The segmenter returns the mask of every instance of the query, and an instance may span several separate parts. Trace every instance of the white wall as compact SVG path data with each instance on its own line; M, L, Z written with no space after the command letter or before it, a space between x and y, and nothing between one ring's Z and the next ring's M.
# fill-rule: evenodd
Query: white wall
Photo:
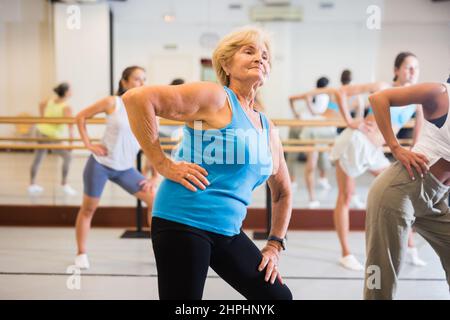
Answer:
M381 41L378 50L378 58L376 63L379 67L377 71L377 77L386 80L391 80L394 60L396 54L402 51L408 50L416 54L420 62L420 77L419 81L445 81L450 71L450 2L435 3L431 1L415 0L397 0L393 1L386 1L381 32Z
M75 113L96 101L110 94L109 89L110 50L109 31L109 7L106 3L83 5L79 6L81 22L79 29L68 27L67 23L70 12L67 11L68 5L59 3L54 5L54 42L56 82L68 81L71 85L73 93L70 104ZM96 137L100 136L102 128L98 126L92 125L88 127L90 133Z
M74 95L72 101L75 110L79 110L92 102L109 94L109 70L110 66L109 51L109 9L107 3L85 5L79 6L81 10L81 29L72 29L67 27L67 20L69 16L67 12L68 5L58 3L54 5L54 44L56 79L57 82L66 81L70 82L72 86Z
M366 0L341 0L336 2L334 9L324 10L319 8L319 1L292 1L292 5L302 5L304 12L304 21L300 23L286 22L269 22L261 25L272 34L275 52L271 77L262 89L262 96L267 107L268 116L274 118L291 117L287 96L314 87L316 79L322 75L327 75L334 85L338 85L340 73L344 68L351 68L354 72L356 81L368 81L374 77L374 67L380 32L370 32L366 27L366 7L371 4L382 5L382 1ZM221 37L236 27L253 23L248 18L249 7L261 3L255 0L238 1L243 5L241 10L230 10L227 5L237 1L217 1L197 0L190 1L174 0L170 2L151 2L143 0L130 0L124 3L113 3L113 8L115 23L115 78L117 82L123 68L131 64L139 64L147 68L149 84L168 83L169 79L176 76L183 77L189 81L198 81L200 76L200 58L211 58L212 48L202 48L198 42L203 32L214 32ZM165 23L162 19L164 12L175 12L176 20L171 23ZM164 49L165 44L177 44L177 50ZM170 64L170 60L174 61L182 56L183 62ZM193 64L191 68L183 68L189 61Z
M38 115L38 102L49 95L54 81L54 72L51 22L49 18L50 7L46 0L0 0L0 115L8 115L13 116L25 112L34 115ZM0 125L0 135L7 135L12 134L15 128L11 125Z

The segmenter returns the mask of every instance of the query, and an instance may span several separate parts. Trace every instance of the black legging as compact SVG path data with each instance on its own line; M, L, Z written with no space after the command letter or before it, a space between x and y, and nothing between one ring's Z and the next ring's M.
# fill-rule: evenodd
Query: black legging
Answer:
M235 236L230 237L206 231L160 218L154 217L152 221L152 242L157 266L159 298L163 300L172 299L201 299L209 266L223 279L247 299L274 300L292 300L292 295L288 287L280 283L278 279L272 284L264 281L265 269L260 273L257 269L262 259L262 254L252 241L242 232Z

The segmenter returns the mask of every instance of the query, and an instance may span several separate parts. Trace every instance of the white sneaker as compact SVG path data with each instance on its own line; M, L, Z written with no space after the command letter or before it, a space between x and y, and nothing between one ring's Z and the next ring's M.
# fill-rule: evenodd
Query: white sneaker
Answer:
M35 194L43 192L44 188L36 184L30 184L28 188L28 192L31 194Z
M76 256L75 260L75 264L78 268L83 269L89 269L90 265L89 263L87 254L80 254Z
M66 184L62 186L62 189L64 193L68 195L73 196L77 194L77 191L70 186L71 185Z
M309 209L314 209L320 207L320 202L317 200L313 200L315 201L310 201L308 205Z
M318 181L318 185L324 190L330 190L332 187L329 182L327 178L319 178Z
M353 195L350 202L350 206L354 208L361 209L365 209L366 207L366 203L360 200L358 196L359 195L355 195L357 194Z
M360 271L364 270L364 266L355 258L355 256L350 254L344 257L341 257L339 261L339 264L343 266L344 268L355 271Z
M416 247L408 247L407 250L407 262L412 265L415 266L422 267L427 265L427 263L421 259L420 258L418 254L418 251Z

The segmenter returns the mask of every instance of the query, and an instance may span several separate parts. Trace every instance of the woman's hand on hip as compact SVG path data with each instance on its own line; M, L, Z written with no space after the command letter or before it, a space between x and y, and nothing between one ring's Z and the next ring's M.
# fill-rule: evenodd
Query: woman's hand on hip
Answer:
M406 149L399 145L392 149L392 153L397 160L403 164L412 180L414 180L414 174L412 168L413 166L417 172L422 176L428 172L428 165L429 161L425 155L418 153L413 152Z
M106 147L104 145L100 144L93 144L89 146L88 149L97 156L106 156L108 152Z
M266 269L265 280L267 283L269 280L272 285L277 277L282 285L283 283L282 278L278 270L279 254L279 250L274 245L267 244L261 251L263 257L258 269L260 272Z
M179 183L189 190L195 192L199 188L203 191L210 184L206 177L208 173L204 168L194 163L184 161L176 162L168 158L166 158L161 164L156 167L156 170L162 175L168 179L173 181Z

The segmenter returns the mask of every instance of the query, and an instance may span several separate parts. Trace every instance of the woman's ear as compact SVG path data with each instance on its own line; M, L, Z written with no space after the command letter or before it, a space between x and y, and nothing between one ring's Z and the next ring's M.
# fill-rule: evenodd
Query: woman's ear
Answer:
M222 68L227 76L231 75L230 74L228 66L228 65L229 64L224 61L222 61L221 64Z

